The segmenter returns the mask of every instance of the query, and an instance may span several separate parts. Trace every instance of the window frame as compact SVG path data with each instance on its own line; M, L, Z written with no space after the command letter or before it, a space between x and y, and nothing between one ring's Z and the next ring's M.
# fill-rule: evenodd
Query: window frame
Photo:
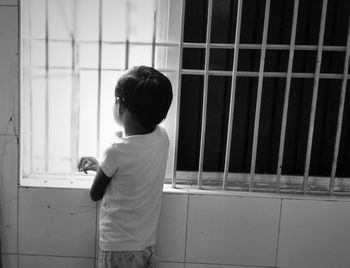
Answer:
M185 7L186 0L181 0L181 20L180 43L157 43L154 38L151 43L141 43L152 45L152 63L154 67L154 59L155 47L160 46L179 48L179 58L178 69L158 69L163 72L173 71L178 74L175 114L175 131L174 144L171 167L172 173L167 175L166 180L174 189L183 184L193 185L199 189L230 190L254 192L255 191L282 193L321 194L334 195L349 195L350 183L348 178L336 178L336 170L339 147L347 81L350 77L348 73L350 53L350 19L348 29L347 42L346 46L324 46L323 42L327 9L327 0L323 1L318 45L295 45L295 39L299 0L294 0L293 23L291 34L291 41L289 45L267 44L270 0L266 0L262 42L258 44L241 44L239 39L241 26L242 7L244 0L238 0L235 44L215 43L210 43L211 33L211 24L213 0L208 0L208 12L206 29L206 43L190 43L184 42ZM314 82L312 103L304 175L300 176L292 176L282 175L282 164L286 122L287 118L290 83L292 78L313 78ZM319 79L333 79L342 80L342 85L337 127L332 166L332 171L329 177L315 177L309 176L309 172L318 88ZM264 175L255 173L255 166L259 127L261 96L263 81L265 77L286 78L286 84L278 162L275 174ZM225 165L224 172L203 172L203 164L206 122L206 110L208 94L208 78L213 75L231 77L232 81L231 87L230 108L225 157ZM181 91L181 83L182 75L200 75L204 77L204 83L203 106L200 145L199 167L198 171L186 172L177 170L179 127ZM230 149L234 119L235 86L237 77L257 77L259 81L258 86L258 94L255 111L253 147L251 159L251 173L232 173L228 171L230 158ZM210 70L209 65L210 48L225 49L234 49L233 66L232 71L222 71ZM285 50L289 51L288 62L288 70L284 72L264 72L265 54L267 49L272 50ZM322 51L340 51L345 52L344 72L340 74L321 73ZM294 51L317 51L317 63L314 73L297 73L292 71ZM261 50L259 72L245 71L238 71L238 57L240 49ZM187 48L205 48L205 63L204 70L188 69L182 69L183 51ZM42 181L41 186L50 184L48 180L65 178L64 187L74 187L75 182L83 181L84 188L92 181L92 175L87 176L78 174L64 175L39 175L34 177L32 173L31 178L36 178ZM99 60L101 60L101 51L102 43L99 43ZM31 187L31 182L23 184ZM255 187L256 184L268 186ZM99 87L102 79L99 78ZM101 75L101 69L99 69L99 76ZM235 182L233 186L229 183ZM100 37L99 42L103 42ZM32 186L35 186L34 180Z

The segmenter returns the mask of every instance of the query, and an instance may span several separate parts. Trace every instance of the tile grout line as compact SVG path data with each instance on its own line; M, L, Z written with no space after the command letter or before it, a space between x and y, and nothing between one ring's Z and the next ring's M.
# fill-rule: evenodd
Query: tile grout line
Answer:
M283 199L281 199L280 202L279 220L279 221L277 237L276 250L275 263L275 267L277 267L278 257L279 249L280 233L281 225L282 215L282 211Z
M187 245L188 229L189 213L190 194L188 194L187 197L187 203L186 220L186 228L185 237L184 254L184 261L183 259L184 266L185 268L186 260Z

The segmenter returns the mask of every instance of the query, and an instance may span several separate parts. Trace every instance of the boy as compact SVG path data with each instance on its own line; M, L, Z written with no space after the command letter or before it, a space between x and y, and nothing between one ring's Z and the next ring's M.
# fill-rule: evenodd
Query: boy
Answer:
M124 129L124 136L106 150L104 158L100 165L96 159L89 157L83 157L78 165L79 171L95 170L97 172L90 191L91 200L97 201L101 199L99 220L100 238L99 268L123 267L159 267L156 252L156 232L160 213L162 192L169 146L169 140L165 129L157 125L165 119L173 97L171 84L168 78L153 68L144 66L138 66L130 70L118 80L115 90L114 118Z

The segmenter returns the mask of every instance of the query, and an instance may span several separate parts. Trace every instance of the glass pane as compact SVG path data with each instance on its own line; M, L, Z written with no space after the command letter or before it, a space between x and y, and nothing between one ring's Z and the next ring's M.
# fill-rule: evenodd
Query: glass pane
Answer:
M92 43L79 43L78 50L79 48L79 67L92 68L98 69L98 44Z
M75 20L77 20L77 32L79 40L97 41L99 37L99 0L77 0L76 14L71 14L71 16L75 16ZM104 0L103 3L106 1ZM115 1L118 2L120 1Z
M297 175L303 175L304 173L305 157L307 145L308 134L310 115L310 110L312 98L313 84L313 79L292 79L290 93L286 132L284 157L282 173L288 175L292 174Z
M30 65L35 66L45 67L46 56L45 47L45 42L43 41L31 41L30 44L30 53L28 53L28 57Z
M315 0L311 0L307 1L299 1L299 8L297 28L296 37L296 44L305 45L317 45L318 41L320 25L320 21L322 6L323 1Z
M181 6L182 0L157 0L157 7L156 30L156 42L167 42L178 43L180 42L181 20Z
M208 0L187 0L185 8L185 15L184 38L184 42L205 43L206 41L206 34L208 7Z
M100 130L100 148L99 157L102 157L105 150L109 145L115 141L116 137L116 132L123 130L116 123L114 119L113 112L113 106L115 101L114 92L116 84L119 78L124 72L120 72L104 71L102 73L101 95L100 116L100 123L101 121Z
M287 72L289 56L289 51L277 50L266 50L264 70L266 72Z
M323 51L322 55L321 68L321 73L337 73L341 74L344 72L344 68L345 52L327 51Z
M262 39L262 35L264 24L265 1L245 0L243 3L242 10L240 43L245 44L261 44Z
M68 0L55 0L53 1L47 1L49 9L49 39L53 38L69 40L71 36L74 31L73 26L73 19L75 15L73 12L73 5L74 1ZM45 12L43 9L39 12Z
M43 68L42 70L36 69L38 70L32 70L31 91L31 103L30 107L31 131L31 157L30 161L32 162L32 172L39 173L45 172L45 134L46 114L45 110L46 94L45 73Z
M57 42L51 41L49 44L49 65L53 67L64 67L71 68L72 66L72 46L70 42Z
M45 8L46 10L45 0L39 0L35 1L29 0L25 0L23 3L23 8L26 18L27 19L22 22L22 29L25 29L25 37L32 38L45 38Z
M155 62L155 66L156 68L167 69L175 69L177 70L179 66L179 48L167 47L157 47L156 49L155 58L156 58Z
M233 125L232 132L232 137L229 172L242 173L249 173L250 171L251 158L252 146L254 127L255 111L256 95L258 82L258 78L254 77L237 77L236 83L236 87Z
M285 79L283 78L264 78L262 93L260 115L259 130L256 161L256 173L263 174L277 174L277 167L279 148L279 144L281 128L284 99Z
M324 79L319 80L319 87L315 119L313 140L310 167L310 176L324 176L329 177L331 173L332 162L337 124L341 88L342 80Z
M313 73L315 72L316 61L317 51L295 51L294 53L293 68L293 72Z
M133 66L142 65L151 66L152 60L152 46L150 45L132 45L130 46L129 55L129 67Z
M141 1L137 0L131 0L130 7L130 30L129 35L130 41L135 42L152 42L154 28L155 0L145 0Z
M345 46L346 42L348 27L349 16L350 12L350 1L328 1L326 23L325 28L324 45L328 45Z
M109 68L124 69L125 67L125 51L126 53L125 45L121 45L103 44L102 47L102 68Z
M98 71L80 71L80 89L79 96L80 94L79 125L79 151L78 153L79 157L86 156L97 156L97 107L98 79Z
M350 160L350 123L349 125L350 119L350 84L348 81L347 85L347 89L346 92L344 109L342 127L342 133L340 141L337 167L337 171L336 176L339 177L345 177L349 178L350 176L350 164L349 166Z
M203 76L191 75L182 75L180 109L180 119L178 147L178 151L177 170L194 171L198 170L199 152L201 129L202 106L203 92Z
M290 38L292 25L292 21L294 5L294 0L286 0L282 1L278 0L272 0L271 3L270 8L269 25L267 41L268 44L290 44Z
M183 51L183 64L182 68L185 69L204 69L205 61L205 49L199 48L184 48Z
M239 50L238 63L238 71L248 71L255 72L259 71L260 63L260 50L247 50L241 49Z
M71 119L71 112L72 104L71 100L72 94L72 83L71 74L64 71L57 71L52 70L50 73L49 86L49 130L49 172L66 173L71 172Z
M236 24L237 14L237 0L221 0L219 1L213 1L212 23L211 36L211 43L234 43L235 41Z
M206 129L203 170L216 172L219 171L223 172L224 168L225 160L226 145L227 129L230 102L231 82L232 77L210 76L208 86L208 101L207 106Z
M211 70L232 71L234 50L232 49L210 49L210 57L209 66L210 70Z
M103 0L103 19L102 23L103 27L102 26L103 41L126 41L127 32L126 34L127 27L127 0L121 0L117 1L113 0Z

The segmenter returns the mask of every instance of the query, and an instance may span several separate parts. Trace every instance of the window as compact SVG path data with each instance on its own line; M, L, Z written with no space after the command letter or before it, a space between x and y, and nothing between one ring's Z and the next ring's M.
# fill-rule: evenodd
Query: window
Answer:
M155 66L168 76L173 83L174 100L166 124L172 143L169 158L166 182L176 185L195 185L200 188L234 190L335 194L350 194L350 126L349 121L350 97L348 80L350 47L349 28L350 3L346 1L288 0L284 1L272 0L261 1L247 0L167 0L149 1L78 0L72 1L22 0L22 76L23 182L42 180L49 184L60 178L73 184L77 181L88 181L85 176L75 174L77 159L82 155L99 155L113 138L114 133L110 99L114 85L120 74L129 66L143 64Z

